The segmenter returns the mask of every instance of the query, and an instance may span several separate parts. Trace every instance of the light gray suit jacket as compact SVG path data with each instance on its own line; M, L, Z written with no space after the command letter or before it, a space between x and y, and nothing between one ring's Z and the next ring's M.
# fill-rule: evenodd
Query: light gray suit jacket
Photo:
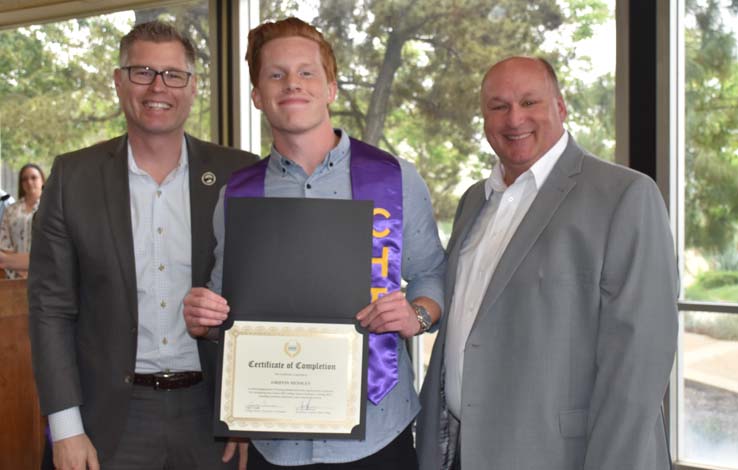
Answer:
M654 182L644 175L600 160L584 152L570 137L568 146L552 170L503 255L490 282L465 346L459 449L453 436L460 423L447 412L444 391L444 347L449 315L444 316L421 394L422 410L418 418L417 447L422 470L447 468L458 450L463 470L661 470L671 468L661 407L676 349L678 284L673 244L663 200ZM465 193L459 205L448 249L446 312L451 304L460 250L485 201L484 182L478 182Z
M48 414L79 405L84 426L102 462L114 451L123 430L133 386L137 347L138 307L128 177L127 136L121 137L56 158L33 223L33 246L31 251L28 289L30 333L34 369L42 413ZM192 286L205 286L214 262L213 251L215 244L212 226L212 214L220 189L233 171L256 160L257 156L235 149L222 147L187 136L189 163L192 252ZM212 383L217 346L207 341L198 341L199 356L205 379ZM205 185L200 177L209 170L215 177L215 184Z

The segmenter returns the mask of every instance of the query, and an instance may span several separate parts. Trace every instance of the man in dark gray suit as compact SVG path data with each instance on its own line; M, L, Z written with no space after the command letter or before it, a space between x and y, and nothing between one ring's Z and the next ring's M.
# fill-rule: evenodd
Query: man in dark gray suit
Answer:
M167 23L154 22L138 25L120 41L120 67L114 71L115 86L127 125L127 135L56 158L34 222L29 282L30 326L34 369L43 413L49 417L57 469L220 469L223 445L211 436L215 344L189 337L182 316L182 299L191 287L206 285L213 263L212 213L220 188L234 170L256 160L252 154L203 142L183 132L196 93L195 52L191 43Z
M486 74L480 91L485 133L499 160L489 179L473 185L461 199L447 250L446 308L421 395L422 410L418 420L417 443L421 469L570 470L664 470L671 467L661 407L673 362L677 328L677 278L673 243L662 197L653 181L641 174L597 159L580 148L562 126L567 112L553 68L541 59L514 57L497 63Z

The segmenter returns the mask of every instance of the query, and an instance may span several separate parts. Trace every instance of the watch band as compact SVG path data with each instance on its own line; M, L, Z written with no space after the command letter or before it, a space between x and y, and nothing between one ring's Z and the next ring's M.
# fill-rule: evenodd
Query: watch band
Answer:
M432 319L426 308L421 305L413 303L412 306L416 314L417 319L420 325L420 329L417 335L422 334L429 330L432 324Z

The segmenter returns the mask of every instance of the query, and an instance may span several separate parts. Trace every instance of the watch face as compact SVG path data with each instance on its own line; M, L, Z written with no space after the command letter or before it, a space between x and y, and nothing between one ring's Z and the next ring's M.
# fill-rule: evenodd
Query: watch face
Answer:
M421 329L423 332L429 329L432 323L431 317L425 308L421 305L413 304L414 309L416 313L418 320L421 325Z

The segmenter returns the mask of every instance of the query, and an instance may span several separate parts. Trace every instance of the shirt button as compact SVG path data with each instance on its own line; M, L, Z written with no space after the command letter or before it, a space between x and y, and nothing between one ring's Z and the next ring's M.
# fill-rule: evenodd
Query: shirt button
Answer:
M160 264L158 268L160 270L158 271L163 271L165 270L165 266L162 264Z
M161 190L157 190L156 193L157 197L160 197L162 193L162 191Z
M127 374L124 378L124 383L129 384L130 384L133 382L133 378L131 374Z
M307 189L311 189L312 185L311 187L311 184L307 184L306 187Z
M168 341L166 337L165 336L162 340L162 344L165 345L169 344L168 343Z
M514 197L510 196L508 199L509 202L513 202L514 201Z
M166 308L166 303L163 299L160 304L161 308Z
M157 229L157 233L160 234L164 233L163 232L163 228L162 227L158 227Z

